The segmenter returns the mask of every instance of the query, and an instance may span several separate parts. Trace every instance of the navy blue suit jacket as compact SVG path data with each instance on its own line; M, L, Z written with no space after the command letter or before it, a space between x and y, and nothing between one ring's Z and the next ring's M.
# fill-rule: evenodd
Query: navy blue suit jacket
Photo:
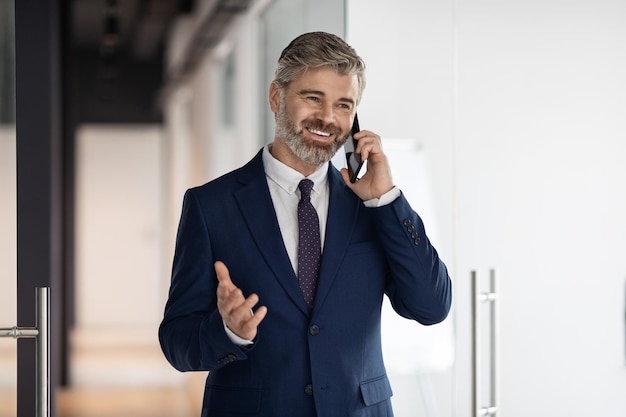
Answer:
M393 415L390 400L392 393L383 362L381 344L381 302L386 292L398 314L427 325L442 321L448 314L451 302L451 283L446 268L425 234L422 221L403 196L383 208L368 208L345 184L339 172L329 164L329 211L319 280L313 309L309 313L282 240L260 153L243 167L186 193L177 237L171 286L159 337L164 354L171 364L180 371L208 370L202 416L325 417L384 417ZM216 260L224 261L234 282L246 296L254 292L268 309L254 344L250 348L236 346L227 337L216 304L217 280L213 265Z

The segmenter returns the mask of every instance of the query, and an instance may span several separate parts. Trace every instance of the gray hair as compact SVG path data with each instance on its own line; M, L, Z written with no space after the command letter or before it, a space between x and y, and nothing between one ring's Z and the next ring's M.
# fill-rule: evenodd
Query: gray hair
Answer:
M356 75L359 87L357 101L360 101L365 85L365 63L355 50L339 37L335 35L323 32L312 32L298 36L283 50L277 64L274 81L281 90L285 89L291 82L310 68L329 67L337 73L343 75Z

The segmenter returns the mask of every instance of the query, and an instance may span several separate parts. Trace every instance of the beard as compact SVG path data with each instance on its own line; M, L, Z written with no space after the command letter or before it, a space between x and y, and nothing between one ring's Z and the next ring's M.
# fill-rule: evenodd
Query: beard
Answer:
M289 117L283 99L281 98L278 111L276 115L276 136L284 141L290 150L300 159L310 164L318 166L329 161L347 140L350 134L342 135L341 129L337 126L333 124L325 124L318 119L312 118L306 119L301 123L302 127L300 130ZM312 129L330 133L336 139L327 143L323 143L307 140L304 136L304 129Z

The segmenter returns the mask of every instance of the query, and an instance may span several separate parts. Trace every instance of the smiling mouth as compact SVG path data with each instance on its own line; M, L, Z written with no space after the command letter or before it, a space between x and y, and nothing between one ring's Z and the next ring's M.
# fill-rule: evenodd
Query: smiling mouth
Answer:
M317 136L326 137L330 137L331 135L331 133L318 130L309 128L307 128L308 131L313 134Z

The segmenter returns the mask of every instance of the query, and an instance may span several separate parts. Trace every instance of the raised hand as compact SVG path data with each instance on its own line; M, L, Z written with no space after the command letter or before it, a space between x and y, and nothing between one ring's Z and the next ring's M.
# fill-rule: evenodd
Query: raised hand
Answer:
M361 154L362 159L367 161L367 169L365 174L356 182L352 184L349 180L349 175L346 168L342 168L342 175L347 185L364 201L375 198L379 198L394 187L391 171L387 156L383 153L381 137L371 131L363 130L353 135L357 142L356 152Z
M267 314L267 308L263 305L253 312L253 307L258 303L259 298L256 294L252 294L245 299L241 290L233 284L227 267L223 262L217 261L214 265L218 280L217 295L217 306L220 314L227 327L240 338L248 340L252 340L256 337L258 326Z

